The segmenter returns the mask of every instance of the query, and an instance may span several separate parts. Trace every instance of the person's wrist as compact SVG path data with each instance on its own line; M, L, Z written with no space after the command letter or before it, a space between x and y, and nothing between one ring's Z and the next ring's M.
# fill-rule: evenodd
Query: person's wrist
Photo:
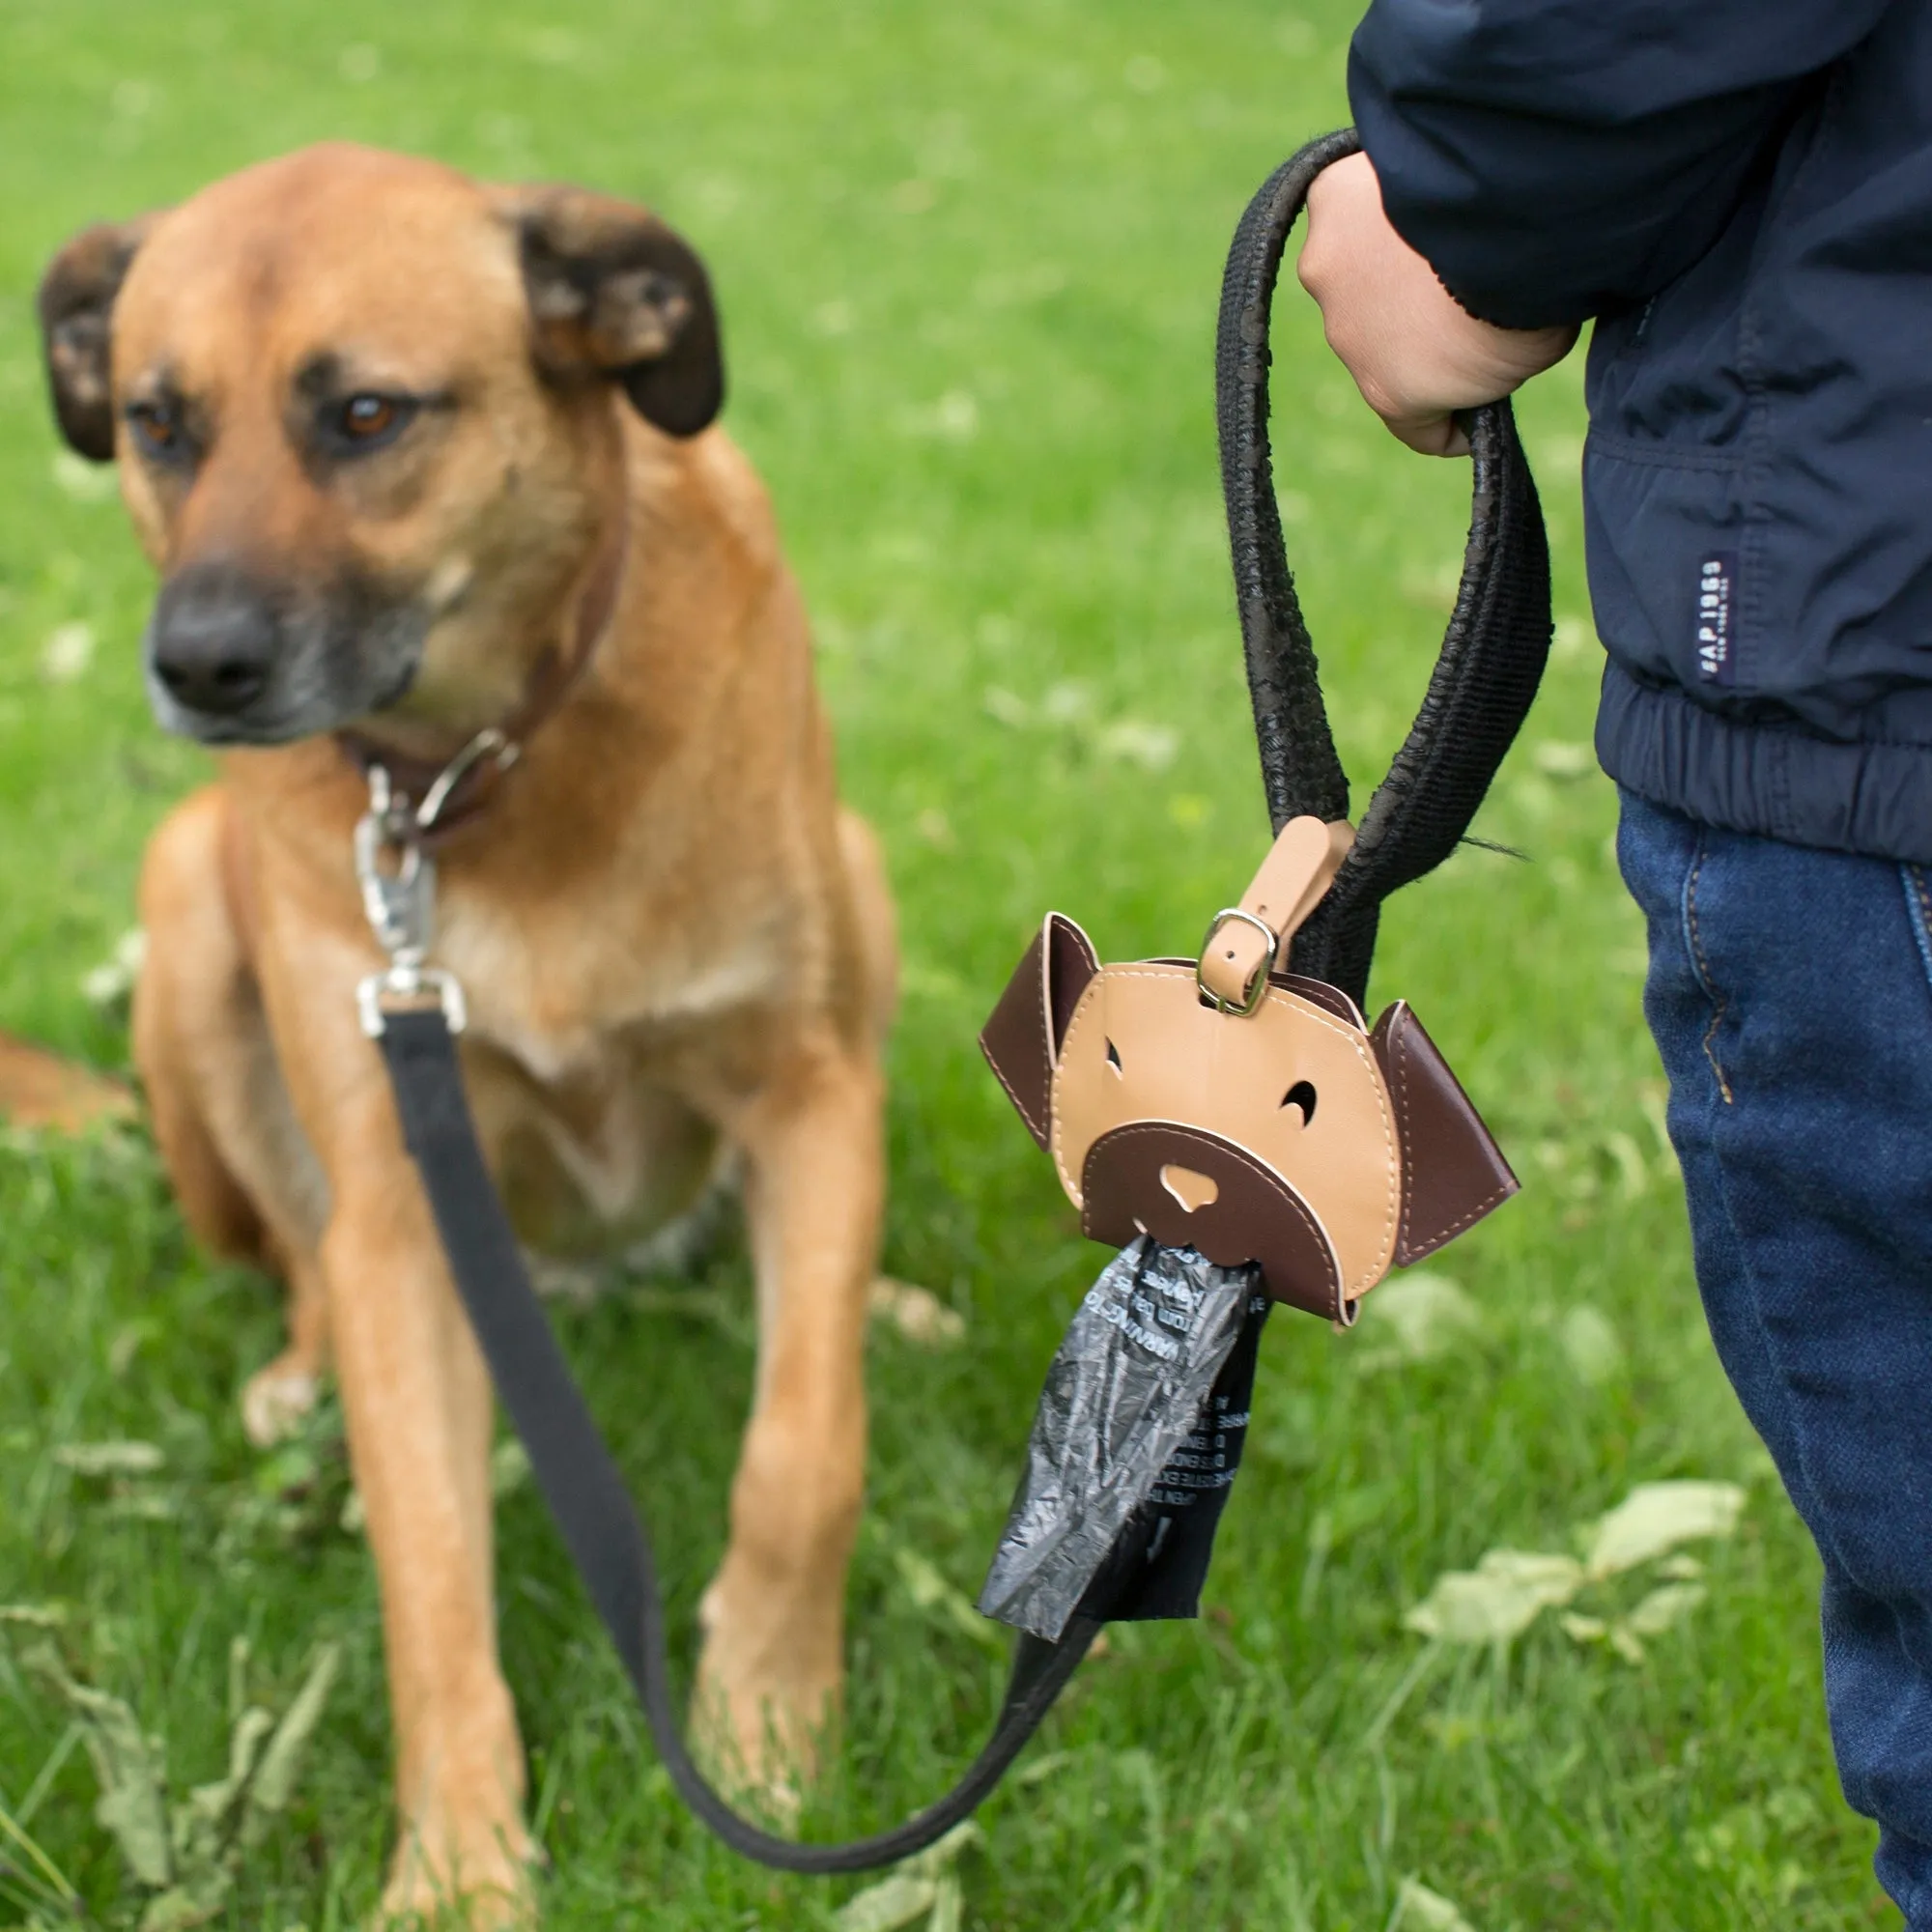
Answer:
M1307 236L1299 265L1300 280L1321 309L1327 341L1352 376L1369 406L1400 440L1426 454L1466 454L1467 443L1454 413L1497 400L1569 352L1576 328L1519 330L1501 327L1471 313L1387 220L1378 179L1366 155L1356 155L1325 169L1309 191Z

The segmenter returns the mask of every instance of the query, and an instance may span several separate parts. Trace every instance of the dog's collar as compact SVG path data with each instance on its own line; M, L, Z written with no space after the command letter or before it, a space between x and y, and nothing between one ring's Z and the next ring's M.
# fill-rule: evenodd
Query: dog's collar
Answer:
M386 773L390 794L413 806L414 838L433 850L471 824L487 809L533 733L557 712L585 672L613 615L628 551L628 515L619 513L614 537L602 545L578 602L569 649L546 648L517 707L501 724L479 732L448 761L435 761L398 753L353 729L336 733L337 742L366 781L379 769Z

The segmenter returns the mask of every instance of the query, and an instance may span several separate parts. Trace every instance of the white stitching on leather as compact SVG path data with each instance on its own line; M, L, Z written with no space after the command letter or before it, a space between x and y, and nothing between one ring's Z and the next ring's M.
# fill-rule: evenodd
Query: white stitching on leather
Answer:
M1043 1130L1002 1069L981 1042L982 1055L1018 1113L1033 1132L1037 1140L1051 1129L1051 1067L1049 1071L1049 1127Z

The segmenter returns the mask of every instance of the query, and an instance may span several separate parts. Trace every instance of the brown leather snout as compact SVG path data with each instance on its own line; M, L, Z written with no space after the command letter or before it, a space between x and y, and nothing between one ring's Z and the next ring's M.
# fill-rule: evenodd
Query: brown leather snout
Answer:
M1082 1172L1082 1224L1089 1237L1122 1247L1144 1232L1168 1247L1193 1247L1221 1266L1258 1263L1271 1296L1346 1325L1353 1321L1355 1304L1343 1302L1340 1264L1317 1217L1291 1184L1238 1146L1208 1131L1163 1122L1134 1122L1101 1134L1088 1151ZM1210 1192L1194 1184L1203 1179L1212 1183ZM1183 1196L1198 1202L1190 1210Z

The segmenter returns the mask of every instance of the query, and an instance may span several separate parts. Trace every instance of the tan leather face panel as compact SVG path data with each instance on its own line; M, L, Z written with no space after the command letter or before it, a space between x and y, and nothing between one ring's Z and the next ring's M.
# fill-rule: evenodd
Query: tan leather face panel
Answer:
M1143 963L1104 967L1088 983L1065 1033L1052 1094L1051 1151L1069 1199L1083 1208L1082 1176L1089 1151L1105 1134L1136 1122L1163 1122L1198 1129L1247 1151L1284 1179L1316 1218L1337 1261L1344 1300L1352 1299L1381 1278L1394 1259L1402 1207L1402 1158L1394 1112L1380 1068L1363 1034L1309 1000L1271 986L1256 1014L1242 1018L1202 1004L1191 967ZM1181 1150L1164 1157L1228 1185L1224 1168ZM1152 1191L1187 1219L1155 1175Z
M1406 1003L1389 1008L1370 1036L1352 1000L1337 988L1285 972L1287 943L1322 898L1353 844L1352 829L1305 815L1286 824L1234 915L1216 921L1199 959L1156 959L1101 968L1084 932L1058 914L1049 915L981 1034L981 1048L1035 1138L1047 1150L1090 1236L1123 1246L1143 1233L1168 1246L1192 1246L1221 1265L1259 1263L1273 1297L1350 1325L1358 1299L1389 1271L1433 1252L1518 1190L1515 1177L1462 1089Z

